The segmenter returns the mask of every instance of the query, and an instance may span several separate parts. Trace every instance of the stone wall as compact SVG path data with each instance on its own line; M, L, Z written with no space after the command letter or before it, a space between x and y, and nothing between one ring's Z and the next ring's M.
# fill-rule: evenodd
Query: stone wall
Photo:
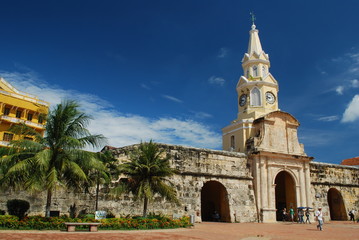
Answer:
M236 222L250 222L258 220L253 187L253 181L247 163L247 159L245 155L241 153L219 151L161 144L161 147L165 149L165 153L171 156L171 165L179 171L178 175L173 176L171 180L175 186L180 202L179 206L156 197L153 202L149 204L149 212L159 213L176 216L195 214L197 222L201 221L201 212L206 210L201 209L201 191L203 186L210 181L218 183L224 187L226 192L225 201L228 201L229 208L227 221ZM77 193L67 192L59 190L55 192L53 199L52 210L56 211L60 211L60 214L69 214L70 205L76 204L78 211L89 212L93 212L95 208L95 190L91 189L89 193ZM101 191L99 205L99 210L103 210L110 211L116 215L142 215L142 202L134 202L131 195L123 195L116 199L112 199L107 195L108 189L103 187ZM46 193L44 192L31 196L25 192L8 192L0 195L0 209L6 209L6 200L16 198L29 200L31 206L30 211L31 215L39 214L43 215L46 202ZM111 148L112 153L118 159L120 163L129 159L129 153L138 145L134 145L121 148Z
M330 213L331 210L329 204L329 200L328 195L330 190L340 193L344 204L344 208L343 210L346 215L349 210L354 209L359 210L359 168L355 167L339 165L335 164L330 164L315 162L310 163L311 187L311 193L313 202L313 206L316 208L320 206L323 208L323 214L329 219L331 218ZM344 219L348 216L343 216Z
M175 187L180 201L180 206L155 197L148 207L149 212L159 213L178 216L195 214L197 223L201 221L207 209L203 208L203 192L206 187L209 195L218 195L220 189L221 199L220 207L224 209L225 221L238 222L250 222L257 221L259 217L255 195L253 180L247 156L241 153L213 150L161 144L160 146L165 150L164 154L170 156L171 165L179 171L171 180ZM347 212L352 209L359 210L359 168L332 164L312 162L310 166L310 207L323 207L324 215L329 220L331 216L331 210L328 201L328 192L333 191L342 198L343 207L337 214L344 218ZM62 214L69 214L70 206L76 204L78 212L92 213L95 208L95 189L90 189L89 193L80 192L76 193L60 190L54 191L51 211L58 211ZM99 210L109 211L117 216L124 215L142 215L142 202L135 202L131 195L123 195L115 200L108 196L109 188L102 186L100 193ZM31 215L39 214L44 215L46 196L45 192L32 195L25 192L18 192L8 191L0 195L0 209L6 210L6 201L14 198L28 200L31 206L30 211ZM110 149L119 162L128 161L130 152L138 145L124 147ZM338 201L335 197L333 202ZM269 197L274 199L274 195Z
M172 182L175 184L181 205L179 206L168 206L165 210L161 206L152 208L155 211L164 211L168 214L174 213L179 215L192 214L196 215L196 221L201 221L201 193L202 188L206 182L213 181L218 182L224 186L227 192L227 198L229 205L229 209L230 221L245 222L257 221L257 212L254 197L253 182L247 162L246 155L241 153L212 150L162 144L160 145L171 158L171 166L180 172L172 178ZM120 161L124 161L128 160L128 154L136 145L120 148L111 150Z

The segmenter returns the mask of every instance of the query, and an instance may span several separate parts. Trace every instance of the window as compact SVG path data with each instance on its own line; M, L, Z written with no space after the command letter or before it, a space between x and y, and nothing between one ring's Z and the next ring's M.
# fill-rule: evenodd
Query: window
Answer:
M231 145L230 149L232 152L235 148L235 136L232 135L230 141L230 145L231 143L230 147Z
M12 141L14 135L9 133L4 133L3 137L3 141L7 141L8 142Z
M250 102L251 106L261 106L261 95L260 90L256 87L252 89L250 96Z
M258 70L257 66L253 66L253 76L256 76L254 77L258 76Z
M34 139L30 137L24 137L25 140L28 140L32 141Z
M27 118L28 121L31 121L33 117L33 114L32 113L28 113Z
M21 118L22 112L23 111L17 110L16 113L16 118Z
M264 66L262 66L262 73L264 77L266 74L266 67Z
M246 75L247 79L249 76L249 70L247 68Z
M4 110L4 115L9 115L10 113L10 108L6 107Z
M44 120L44 118L45 118L43 114L40 114L38 118L38 123L42 124Z

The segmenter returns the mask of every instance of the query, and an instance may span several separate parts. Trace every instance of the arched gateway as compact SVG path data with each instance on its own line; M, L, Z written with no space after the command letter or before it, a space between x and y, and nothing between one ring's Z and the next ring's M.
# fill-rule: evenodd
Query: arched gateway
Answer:
M275 200L277 212L276 218L277 222L282 220L282 212L285 207L288 211L292 206L295 211L297 206L296 199L296 191L295 182L293 178L289 173L285 171L280 171L277 175L275 179Z
M213 214L214 216L215 211L218 213L220 218L219 221L230 222L229 205L228 200L228 196L226 188L219 182L215 181L210 181L205 183L201 191L201 211L202 221L214 221Z
M328 192L328 201L330 213L331 220L347 220L347 215L343 199L341 194L337 189L333 188L330 188Z

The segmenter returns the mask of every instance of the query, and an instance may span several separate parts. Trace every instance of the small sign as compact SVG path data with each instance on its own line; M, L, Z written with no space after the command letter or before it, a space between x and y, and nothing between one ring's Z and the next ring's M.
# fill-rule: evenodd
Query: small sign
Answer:
M107 215L106 211L96 211L95 214L95 218L96 220L101 219L105 219Z

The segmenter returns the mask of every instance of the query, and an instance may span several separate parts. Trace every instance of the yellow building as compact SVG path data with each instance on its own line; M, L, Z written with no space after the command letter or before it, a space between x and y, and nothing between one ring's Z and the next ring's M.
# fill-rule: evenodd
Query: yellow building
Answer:
M37 97L17 90L10 84L2 78L0 76L0 146L8 146L11 140L15 140L19 139L19 136L13 134L8 131L11 126L15 124L23 123L31 127L41 134L43 135L45 130L46 117L48 113L49 107L49 103L38 99Z

